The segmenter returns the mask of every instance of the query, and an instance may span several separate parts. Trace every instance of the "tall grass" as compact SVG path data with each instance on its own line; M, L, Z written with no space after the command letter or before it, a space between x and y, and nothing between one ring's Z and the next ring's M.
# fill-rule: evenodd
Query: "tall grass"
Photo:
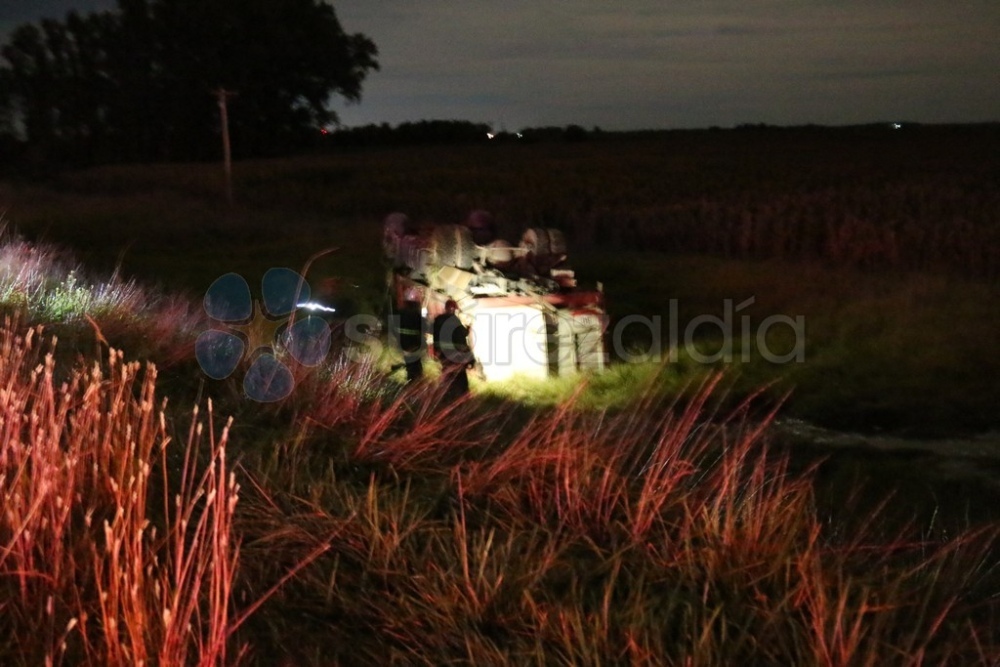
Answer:
M768 664L859 665L992 664L1000 661L1000 624L997 617L998 526L928 526L899 520L893 505L865 506L844 488L842 504L831 512L817 502L817 475L771 443L769 428L773 416L752 399L731 406L715 374L665 399L662 392L637 393L605 410L586 404L584 389L537 408L493 397L446 401L441 385L430 381L400 388L387 380L374 360L335 356L318 370L298 369L295 393L284 406L226 405L245 414L250 426L236 431L194 414L180 443L156 388L157 368L129 362L114 348L82 366L63 366L40 330L7 322L0 332L0 660L3 664L574 664ZM238 466L229 459L234 447L242 453Z
M824 517L815 504L813 471L793 472L788 455L772 448L767 437L770 415L755 415L748 403L727 414L718 411L718 378L712 378L671 405L653 398L616 413L577 409L572 402L538 412L509 405L442 404L438 389L417 386L368 407L340 400L336 383L316 388L295 434L253 466L271 495L248 503L247 578L269 582L282 571L275 563L295 562L332 533L331 547L252 620L255 637L271 637L293 664L817 664L987 664L1000 656L995 620L996 529L959 531L958 537L943 537L893 519L887 511L844 503L844 514ZM292 646L281 640L291 634L304 639ZM864 517L847 529L849 515Z
M4 510L0 531L0 661L9 664L540 664L987 664L1000 658L995 599L997 530L986 528L946 536L925 526L900 524L880 509L850 505L845 514L824 516L816 505L812 470L798 472L768 438L769 415L746 403L727 413L718 408L719 377L712 377L668 404L653 396L615 412L580 408L571 400L545 411L470 398L448 403L433 383L392 390L367 361L341 362L301 380L293 409L268 413L273 428L239 443L243 460L235 470L228 457L234 432L193 415L186 439L174 445L163 404L155 394L156 369L124 362L120 351L60 379L51 350L40 349L40 331L8 324L0 333L0 487Z
M236 617L229 603L240 550L232 525L239 489L227 463L228 426L215 426L210 405L207 424L194 413L186 441L173 444L161 403L155 393L156 369L125 362L122 353L112 350L106 359L59 381L51 348L43 355L40 328L22 332L9 321L0 330L0 491L4 508L0 529L0 598L4 610L0 624L0 662L7 664L135 665L225 664L232 658L229 639Z

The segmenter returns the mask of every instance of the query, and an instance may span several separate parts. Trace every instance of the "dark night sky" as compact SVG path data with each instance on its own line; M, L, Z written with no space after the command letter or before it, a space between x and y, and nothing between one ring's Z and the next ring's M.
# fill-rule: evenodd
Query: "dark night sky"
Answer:
M932 122L1000 121L1000 0L710 0L679 2L660 0L603 0L487 2L483 0L345 0L334 3L346 31L367 33L378 45L382 70L370 75L361 104L337 107L346 125L428 119L459 119L491 123L511 130L527 126L579 124L614 129L729 126L741 123L800 124L845 124L889 120ZM0 36L17 24L49 16L62 19L69 8L85 11L114 6L113 0L0 0Z

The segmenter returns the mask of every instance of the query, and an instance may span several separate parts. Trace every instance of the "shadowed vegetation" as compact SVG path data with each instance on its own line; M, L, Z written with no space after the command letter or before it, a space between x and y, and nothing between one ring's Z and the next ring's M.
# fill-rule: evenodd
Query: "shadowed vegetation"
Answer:
M614 326L629 314L662 318L667 339L672 300L677 300L679 338L694 317L724 315L724 301L754 303L733 316L735 365L741 394L775 381L775 397L795 389L785 412L828 427L931 436L998 430L1000 386L989 379L1000 373L1000 348L990 343L989 333L1000 328L995 268L997 202L992 184L999 153L995 126L887 128L858 128L665 132L642 137L603 135L588 142L411 147L404 150L343 150L338 154L236 164L236 207L227 208L219 165L116 166L66 173L45 184L12 183L0 188L11 221L26 238L69 244L90 267L131 275L200 297L218 275L236 270L253 284L272 266L298 267L318 248L341 248L315 264L309 277L318 295L345 313L382 311L385 298L378 223L389 211L404 210L417 220L459 221L474 207L494 211L503 237L516 241L526 226L559 226L569 232L570 260L584 283L604 282ZM774 315L805 318L805 363L773 364L762 359L755 341L742 339L742 317L751 317L751 340L759 324ZM862 224L896 245L890 257L840 227ZM703 325L694 336L704 358L721 349L721 331ZM622 350L650 350L649 334L636 325L623 329ZM780 352L794 345L788 327L773 326L770 340ZM833 252L834 240L857 255Z
M651 397L616 414L580 410L571 403L530 413L514 404L482 406L474 399L446 405L437 386L369 391L385 381L365 362L335 362L301 381L292 405L244 412L248 423L205 438L199 425L171 445L172 420L158 415L152 367L143 377L116 352L57 387L52 358L36 372L38 335L8 324L3 333L4 422L0 578L5 604L0 650L6 664L34 664L47 659L75 664L214 664L242 659L254 664L446 664L734 663L761 660L787 664L986 663L999 656L995 620L995 528L904 522L898 512L841 502L830 508L817 501L812 470L796 471L767 435L769 417L745 405L726 416L713 407L718 377L686 391L673 406Z

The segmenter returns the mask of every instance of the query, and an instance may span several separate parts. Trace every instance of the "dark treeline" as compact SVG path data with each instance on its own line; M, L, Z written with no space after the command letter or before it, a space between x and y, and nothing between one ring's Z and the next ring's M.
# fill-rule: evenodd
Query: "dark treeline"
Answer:
M16 28L0 50L0 145L7 157L32 163L83 164L122 161L188 160L218 157L220 150L220 91L225 90L234 157L280 154L313 141L319 128L337 120L328 107L332 94L357 101L367 72L378 68L376 46L366 35L345 33L332 7L320 0L119 0L115 11L83 15L71 11L63 21L48 19Z

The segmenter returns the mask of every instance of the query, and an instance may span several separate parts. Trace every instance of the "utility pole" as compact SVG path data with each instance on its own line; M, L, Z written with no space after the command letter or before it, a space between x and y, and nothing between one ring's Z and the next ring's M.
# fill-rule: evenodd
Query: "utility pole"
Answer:
M233 204L232 177L231 152L228 124L228 116L227 103L229 98L236 95L234 91L229 91L220 86L215 92L217 99L219 108L223 150L225 186L227 202L231 208Z

